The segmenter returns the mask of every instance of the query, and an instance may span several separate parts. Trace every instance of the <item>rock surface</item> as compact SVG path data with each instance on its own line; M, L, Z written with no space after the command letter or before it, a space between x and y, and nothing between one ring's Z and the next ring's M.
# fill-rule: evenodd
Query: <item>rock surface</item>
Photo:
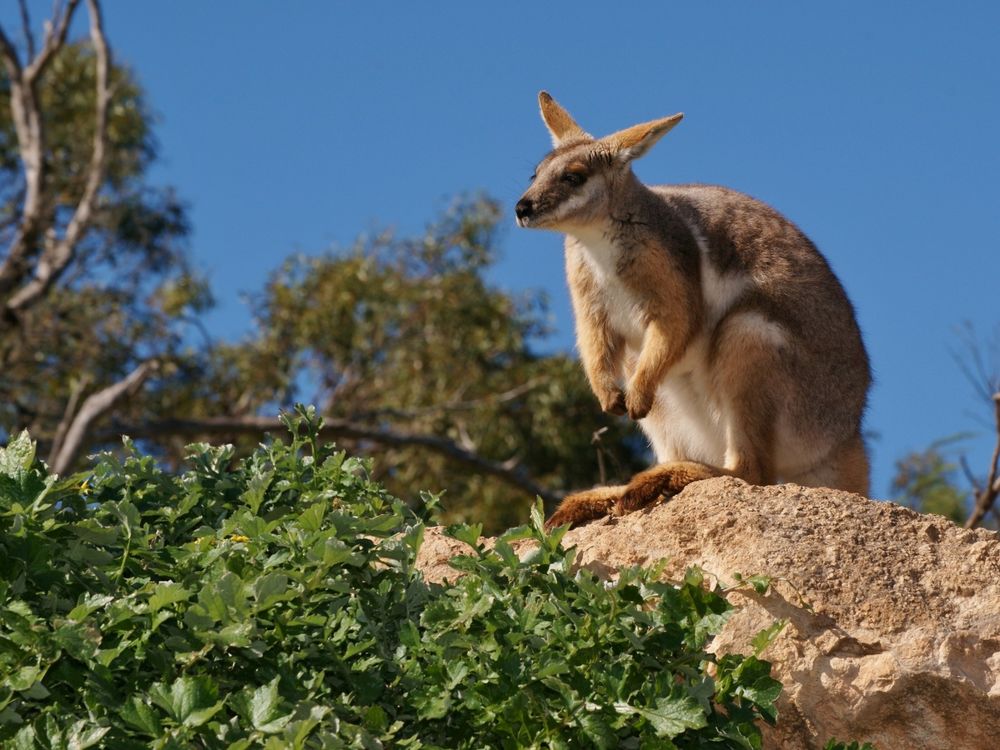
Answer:
M872 501L853 494L793 485L754 487L729 477L694 483L668 503L615 520L603 520L567 533L563 544L578 547L578 562L607 578L621 567L669 559L668 575L677 576L694 564L730 584L734 573L765 574L777 580L765 596L739 589L729 595L740 608L714 643L717 651L748 651L751 637L779 617L790 623L763 655L774 664L773 675L785 685L777 728L765 728L765 747L798 750L821 748L828 739L870 741L880 750L997 750L1000 746L1000 538L993 531L960 529L942 517L922 515L890 503ZM430 529L418 562L427 577L439 580L456 574L446 563L465 546Z

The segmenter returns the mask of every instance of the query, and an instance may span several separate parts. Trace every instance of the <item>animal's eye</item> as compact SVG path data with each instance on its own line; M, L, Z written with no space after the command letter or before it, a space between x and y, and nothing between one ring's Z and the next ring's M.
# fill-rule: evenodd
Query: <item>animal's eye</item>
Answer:
M564 182L571 185L576 186L582 185L586 179L586 175L579 172L568 171L562 174L561 179Z
M537 176L536 173L532 173L529 178L529 183L530 183L534 182Z

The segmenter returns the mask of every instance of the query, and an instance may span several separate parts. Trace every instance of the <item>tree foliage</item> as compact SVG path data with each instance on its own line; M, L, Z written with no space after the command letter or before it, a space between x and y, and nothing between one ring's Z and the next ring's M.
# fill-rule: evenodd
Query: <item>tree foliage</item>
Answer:
M157 154L151 127L152 116L139 85L129 70L114 66L109 77L112 92L107 128L108 150L96 210L59 280L38 303L15 312L7 311L0 323L0 428L9 433L28 427L47 447L53 441L71 400L118 381L142 360L157 356L166 362L182 353L181 319L209 304L207 288L191 269L184 242L189 229L184 209L172 190L151 185L146 175ZM34 237L26 255L35 264L43 254L44 238L64 232L85 187L94 136L95 56L89 45L71 42L57 51L37 82L37 102L45 131L43 228ZM0 244L9 245L23 220L26 186L20 148L12 117L10 78L0 71ZM0 297L2 309L31 278L31 265L20 270L21 284Z
M962 488L958 463L945 453L954 440L937 442L925 451L911 453L896 462L896 471L892 483L892 490L895 496L902 504L921 512L941 515L958 524L963 523L968 515L970 502L969 492Z

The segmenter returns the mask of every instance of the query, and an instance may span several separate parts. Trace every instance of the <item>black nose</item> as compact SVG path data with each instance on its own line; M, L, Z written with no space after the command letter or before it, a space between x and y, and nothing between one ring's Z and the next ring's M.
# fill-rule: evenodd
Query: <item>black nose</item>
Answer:
M515 214L518 219L523 219L528 218L534 213L534 207L533 202L529 199L523 198L515 205Z

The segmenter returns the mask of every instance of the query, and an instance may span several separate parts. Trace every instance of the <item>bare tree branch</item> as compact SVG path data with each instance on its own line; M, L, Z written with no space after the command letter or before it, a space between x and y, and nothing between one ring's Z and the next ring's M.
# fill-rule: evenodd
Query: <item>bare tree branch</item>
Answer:
M33 59L36 53L35 48L35 41L33 32L31 26L30 16L26 0L19 0L19 5L23 34L25 38L26 47L29 59Z
M0 53L2 57L9 76L13 80L21 81L22 67L16 49L7 36L1 24L0 27Z
M60 12L58 5L54 7L54 15L52 21L46 23L41 51L29 63L25 69L25 79L29 84L33 84L65 42L70 24L80 0L69 0L66 7Z
M562 493L551 491L534 482L524 471L485 458L461 447L451 440L432 435L413 433L363 425L337 418L324 419L321 435L325 437L367 441L381 445L396 447L421 447L471 468L480 473L494 477L532 496L537 496L551 504L561 499ZM204 437L249 434L280 433L286 429L278 418L251 416L239 417L220 417L197 419L172 419L117 426L114 431L104 431L96 436L99 440L106 441L123 434L135 438L155 439L170 436Z
M95 421L103 416L123 398L135 393L147 378L159 365L154 359L140 364L125 378L87 397L69 426L50 467L53 473L63 474L70 468L81 450L85 440Z
M967 321L955 330L962 346L963 351L952 351L953 358L977 395L989 404L994 393L1000 390L1000 360L987 364L985 351L989 350L993 360L1000 356L1000 326L994 329L992 342L980 337L972 322Z
M1000 476L998 476L998 465L1000 465L1000 391L993 394L992 399L994 404L997 438L991 460L988 474L981 491L977 493L975 506L965 524L965 528L972 528L978 525L992 508L1000 493Z
M73 418L76 413L79 400L83 392L90 384L90 375L84 374L81 378L74 380L71 392L62 418L56 430L49 453L48 464L53 465L59 453L68 431L73 422Z
M108 115L111 99L110 78L111 56L104 32L101 11L97 0L87 0L90 19L90 36L95 51L96 73L96 88L95 125L92 155L83 192L62 237L57 239L53 233L46 237L45 247L36 269L34 278L11 296L6 305L8 318L29 306L46 293L72 260L77 246L93 220L100 188L105 178L108 135L107 131ZM60 47L65 38L65 29L46 36L46 45L36 62L44 55L51 38L58 38ZM67 22L79 0L70 0L63 17Z
M973 489L974 494L978 494L983 490L979 480L975 475L972 470L965 455L961 455L959 458L960 466L966 479L966 480Z

